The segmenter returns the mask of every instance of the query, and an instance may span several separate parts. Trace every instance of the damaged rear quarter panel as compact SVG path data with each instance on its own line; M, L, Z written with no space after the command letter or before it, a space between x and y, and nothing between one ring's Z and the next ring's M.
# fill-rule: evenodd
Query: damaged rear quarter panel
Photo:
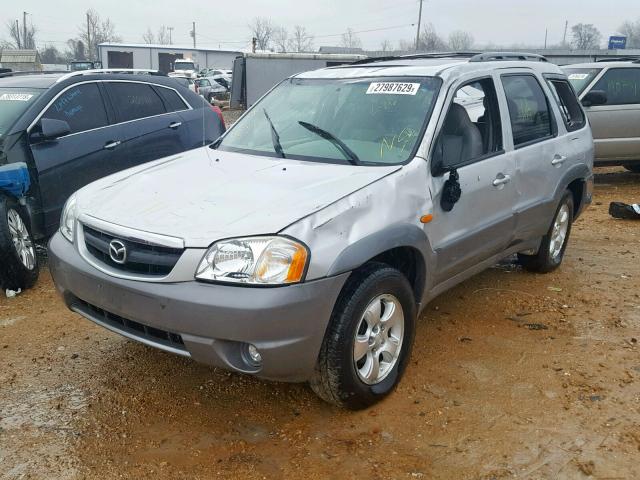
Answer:
M307 279L311 280L334 275L355 269L370 259L392 248L405 246L417 248L423 255L429 273L433 253L425 232L425 226L420 221L421 216L432 212L432 203L427 184L428 174L427 162L419 157L400 169L312 214L285 228L281 233L300 239L308 245L311 255Z

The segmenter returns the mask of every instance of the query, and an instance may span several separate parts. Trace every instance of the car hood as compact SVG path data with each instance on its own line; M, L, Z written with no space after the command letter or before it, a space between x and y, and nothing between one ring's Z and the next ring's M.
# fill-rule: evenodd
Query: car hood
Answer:
M300 161L218 151L203 147L127 170L90 184L77 194L77 213L129 228L183 239L186 247L205 248L218 239L240 236L276 233L300 219L322 209L341 198L374 182L400 169L400 165L375 167Z

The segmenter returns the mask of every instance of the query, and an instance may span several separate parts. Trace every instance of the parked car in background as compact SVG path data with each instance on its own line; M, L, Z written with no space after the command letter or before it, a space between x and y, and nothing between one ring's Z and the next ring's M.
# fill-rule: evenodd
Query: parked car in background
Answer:
M211 142L226 130L219 114L199 97L166 76L124 73L105 73L90 70L64 74L0 75L0 284L7 288L27 288L34 283L38 275L38 264L34 241L50 236L58 227L62 206L72 193L92 181L130 167L195 148Z
M189 59L175 59L173 67L173 72L170 73L177 76L182 76L191 78L195 79L197 76L197 68L193 60Z
M179 76L175 75L171 75L170 78L172 78L176 80L180 85L188 89L197 94L198 92L198 88L196 82L196 80L190 77Z
M211 77L205 78L199 78L195 80L199 94L205 98L209 103L213 103L216 100L225 100L228 96L228 89L222 85L218 83L215 79Z
M330 402L353 409L370 406L392 391L409 363L417 315L432 298L507 256L516 253L525 269L547 273L561 266L573 222L590 202L593 183L593 142L588 122L564 72L540 56L498 53L477 55L441 54L375 59L296 75L280 83L212 145L122 172L82 188L65 205L60 231L50 240L49 259L54 282L69 308L100 325L146 344L225 369L283 381L309 381L317 395Z
M595 162L596 166L621 165L633 172L640 173L640 60L629 60L625 61L611 61L580 64L567 66L565 70L585 109L593 131L595 146Z

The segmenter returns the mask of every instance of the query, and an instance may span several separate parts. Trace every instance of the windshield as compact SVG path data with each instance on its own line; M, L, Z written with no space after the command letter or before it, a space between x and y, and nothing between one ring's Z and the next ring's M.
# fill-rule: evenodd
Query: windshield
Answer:
M565 68L564 70L567 75L570 82L578 95L580 95L593 80L598 74L602 69L600 68Z
M195 66L193 62L175 62L174 66L176 70L195 70Z
M27 109L38 97L43 90L33 89L11 88L0 88L0 136L6 134L10 128Z
M346 163L351 160L343 147L352 152L361 164L396 164L405 162L412 156L430 115L441 84L440 79L429 77L401 78L334 79L290 79L283 82L246 114L228 133L216 147L222 150L270 156L282 156L274 144L273 129L276 133L285 158Z

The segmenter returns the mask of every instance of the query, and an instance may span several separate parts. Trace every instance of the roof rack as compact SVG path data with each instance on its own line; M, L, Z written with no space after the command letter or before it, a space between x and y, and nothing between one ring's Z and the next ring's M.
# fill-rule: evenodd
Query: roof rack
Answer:
M72 77L79 76L97 74L141 74L161 76L166 76L165 73L158 70L146 69L113 68L109 68L105 69L92 69L69 72L55 81L58 83Z
M49 74L60 74L67 73L67 71L55 70L50 71L12 71L0 72L0 78L18 76L36 75Z
M517 52L486 52L475 55L470 58L469 62L478 62L501 61L529 61L548 62L547 58L541 55L537 54Z
M604 58L598 59L597 58L596 63L608 62L623 62L640 63L640 57L625 56L623 57L618 57Z
M436 59L459 58L470 58L478 54L476 52L435 52L431 53L421 53L405 55L374 57L367 58L350 63L347 66L396 60L409 59Z

